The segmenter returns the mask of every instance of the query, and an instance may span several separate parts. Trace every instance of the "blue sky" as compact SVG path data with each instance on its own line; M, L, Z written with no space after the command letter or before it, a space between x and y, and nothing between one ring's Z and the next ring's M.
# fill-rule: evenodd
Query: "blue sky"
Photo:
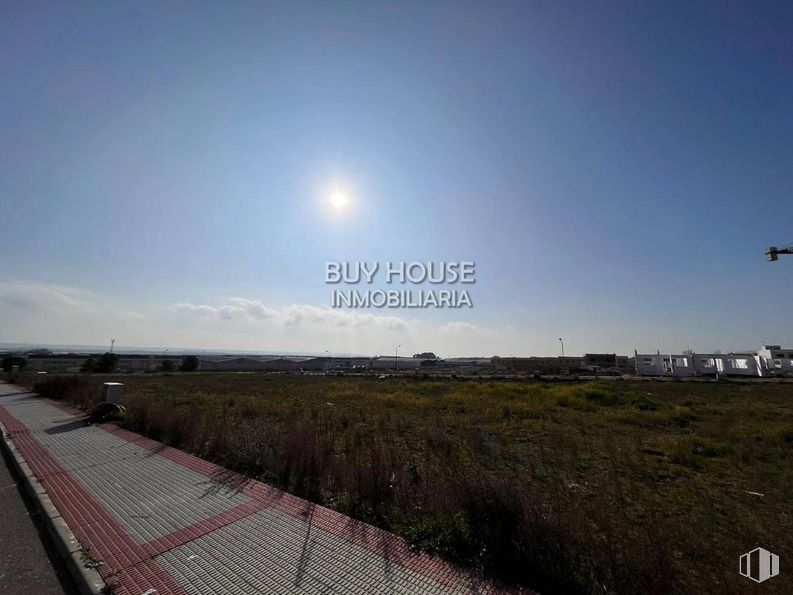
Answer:
M106 343L112 335L122 345L389 353L400 342L406 351L432 350L445 355L555 354L562 335L568 352L753 348L761 342L792 343L793 260L765 263L763 248L793 242L793 9L789 3L719 2L271 3L267 2L37 3L5 3L0 28L0 313L0 341ZM323 268L326 260L474 260L478 264L472 309L327 311L330 299ZM350 197L348 209L332 213L326 202L336 186Z

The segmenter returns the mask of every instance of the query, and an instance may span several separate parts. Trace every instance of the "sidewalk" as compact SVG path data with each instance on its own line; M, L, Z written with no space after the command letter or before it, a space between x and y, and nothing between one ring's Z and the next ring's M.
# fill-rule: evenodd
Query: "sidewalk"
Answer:
M436 594L496 592L493 587L434 557L411 552L401 538L164 445L112 425L86 426L72 409L7 384L0 384L0 423L90 558L102 563L97 570L114 593L132 595L178 593L351 593Z

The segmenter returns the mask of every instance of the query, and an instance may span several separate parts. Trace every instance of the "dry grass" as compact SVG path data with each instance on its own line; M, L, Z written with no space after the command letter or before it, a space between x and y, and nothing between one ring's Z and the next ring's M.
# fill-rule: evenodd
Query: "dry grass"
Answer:
M760 544L788 560L793 556L790 496L793 490L793 388L785 384L603 382L574 384L468 381L387 380L242 374L113 377L127 384L129 412L123 425L405 536L417 545L504 581L549 592L680 593L739 593L752 586L736 572L738 555ZM86 407L98 392L95 378L67 387L65 396ZM761 586L768 593L790 592L783 575Z

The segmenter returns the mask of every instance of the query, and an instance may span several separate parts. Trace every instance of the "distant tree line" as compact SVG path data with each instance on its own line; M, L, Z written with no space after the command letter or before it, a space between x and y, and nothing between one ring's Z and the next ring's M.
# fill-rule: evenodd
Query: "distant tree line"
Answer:
M189 355L184 357L181 363L180 370L183 372L192 372L198 370L199 361L197 356L193 355Z
M179 371L184 372L193 372L198 368L199 362L198 357L194 355L190 355L183 358L179 367ZM160 367L160 371L165 372L172 372L176 370L176 365L173 360L164 360Z
M90 357L86 360L81 368L81 371L91 373L108 373L113 372L116 368L118 363L119 357L117 354L106 352L97 359L92 357Z
M22 370L25 366L27 362L25 358L17 356L11 355L5 355L2 360L2 365L4 372L9 373L12 371L13 366L19 366L19 370Z

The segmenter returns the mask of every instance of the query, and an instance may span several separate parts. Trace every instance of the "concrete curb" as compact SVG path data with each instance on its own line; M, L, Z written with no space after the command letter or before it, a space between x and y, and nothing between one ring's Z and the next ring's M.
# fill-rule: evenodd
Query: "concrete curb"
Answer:
M13 463L16 472L21 477L26 490L35 503L38 512L59 553L63 558L80 592L84 595L97 595L110 593L110 589L95 569L85 567L83 561L83 550L79 542L52 502L45 489L35 476L13 442L13 435L7 431L4 425L0 421L0 446Z

